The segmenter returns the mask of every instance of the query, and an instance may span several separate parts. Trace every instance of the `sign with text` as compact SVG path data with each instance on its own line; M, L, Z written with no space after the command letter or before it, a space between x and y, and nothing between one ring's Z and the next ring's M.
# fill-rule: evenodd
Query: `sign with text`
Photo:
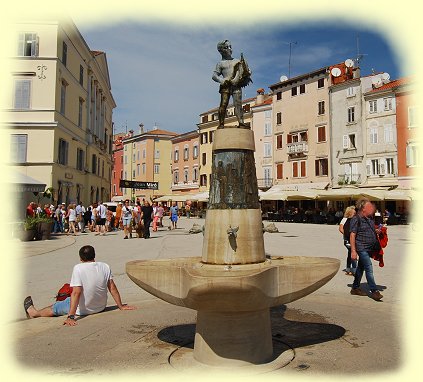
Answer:
M158 190L158 182L146 182L138 181L120 180L119 184L120 188L144 189L147 189Z

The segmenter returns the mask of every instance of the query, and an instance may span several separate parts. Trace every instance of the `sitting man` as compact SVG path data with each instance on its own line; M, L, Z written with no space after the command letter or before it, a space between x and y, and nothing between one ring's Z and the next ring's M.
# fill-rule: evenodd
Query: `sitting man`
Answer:
M106 308L107 300L107 290L109 290L119 309L122 310L133 310L137 308L131 306L122 304L121 298L118 290L113 280L110 268L107 264L95 261L95 250L91 245L85 245L79 251L81 263L74 266L70 283L70 286L73 288L71 296L62 301L58 301L52 305L39 310L34 307L31 296L27 297L24 302L24 307L28 318L49 317L67 315L64 325L73 326L77 324L75 315L79 316L92 314L100 312Z

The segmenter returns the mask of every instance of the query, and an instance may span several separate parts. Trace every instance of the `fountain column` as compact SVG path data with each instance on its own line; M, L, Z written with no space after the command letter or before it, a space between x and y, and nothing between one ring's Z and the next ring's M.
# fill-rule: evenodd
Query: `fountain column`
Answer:
M255 148L253 130L231 127L215 130L212 157L212 170L208 209L206 218L204 239L202 253L202 262L209 264L251 264L264 262L265 258L260 205L259 200L254 155Z

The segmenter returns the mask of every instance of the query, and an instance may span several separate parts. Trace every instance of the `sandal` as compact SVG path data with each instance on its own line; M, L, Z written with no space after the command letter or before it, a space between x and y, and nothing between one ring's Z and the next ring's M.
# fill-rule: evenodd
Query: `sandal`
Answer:
M27 311L29 308L29 307L33 306L33 302L31 296L29 296L25 298L24 303L24 308L26 315L26 316L28 319L31 318Z

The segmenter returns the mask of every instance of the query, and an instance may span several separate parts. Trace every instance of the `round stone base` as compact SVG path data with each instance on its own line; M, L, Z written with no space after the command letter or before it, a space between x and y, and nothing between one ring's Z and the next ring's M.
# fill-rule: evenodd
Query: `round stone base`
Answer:
M172 352L168 359L169 359L169 364L176 370L188 374L195 374L199 373L203 374L208 372L217 373L223 373L226 375L230 372L236 373L236 376L243 375L253 375L266 373L283 368L292 362L295 358L295 350L289 345L278 341L274 341L273 346L280 349L269 362L261 364L252 364L239 366L228 365L212 366L200 362L194 358L194 352L192 348L181 347Z

